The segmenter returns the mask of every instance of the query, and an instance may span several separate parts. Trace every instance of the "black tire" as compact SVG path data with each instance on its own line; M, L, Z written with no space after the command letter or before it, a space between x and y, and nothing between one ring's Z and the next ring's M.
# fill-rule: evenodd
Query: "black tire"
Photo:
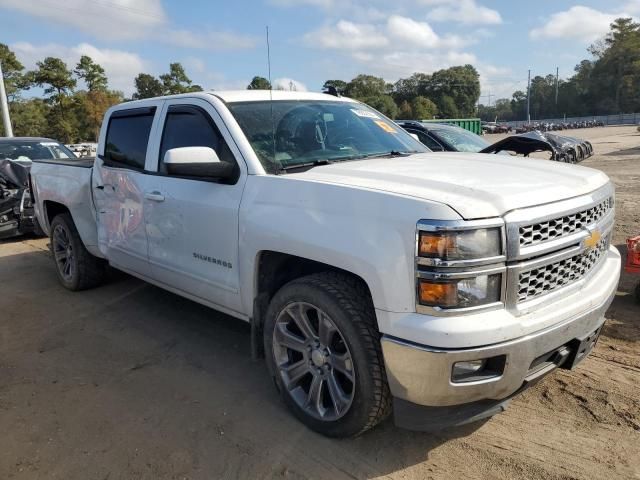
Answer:
M272 299L267 310L264 328L264 343L267 365L283 401L299 420L314 431L330 437L351 437L359 435L381 422L391 411L391 397L386 377L375 313L368 289L357 279L337 272L324 272L303 277L292 281L281 288ZM290 305L312 305L330 318L331 325L336 327L350 360L348 364L353 374L350 405L344 409L339 418L321 419L304 410L287 387L273 351L280 349L274 336L276 327L282 325L282 316ZM331 395L329 383L320 383L319 391L324 388L324 396ZM311 385L308 392L295 388L311 398ZM317 367L309 360L313 370ZM335 375L340 373L336 366ZM331 405L332 395L327 402ZM318 325L316 331L321 332ZM330 371L332 366L326 366ZM323 396L322 390L319 397Z
M78 233L70 213L56 215L51 223L50 236L50 246L56 267L56 272L60 281L65 288L74 291L89 289L98 286L103 282L106 271L106 262L90 254L86 249ZM66 243L61 240L65 239Z
M636 285L635 290L635 299L638 304L640 304L640 282Z

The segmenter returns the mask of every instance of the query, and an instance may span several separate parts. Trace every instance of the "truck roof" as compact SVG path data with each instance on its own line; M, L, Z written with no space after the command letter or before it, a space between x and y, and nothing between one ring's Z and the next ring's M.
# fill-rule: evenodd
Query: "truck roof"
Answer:
M321 93L304 91L262 90L236 90L234 91L210 91L206 93L216 96L225 102L231 103L236 102L266 101L271 100L311 100L334 101L354 101L346 97L337 97L332 95Z
M137 105L143 105L150 100L196 97L204 97L208 95L214 96L227 103L260 101L279 100L307 100L324 101L347 102L356 102L352 99L347 97L337 97L332 95L321 93L304 91L260 90L240 90L218 91L209 90L211 91L196 92L142 99L119 104L117 109L124 108L131 108Z

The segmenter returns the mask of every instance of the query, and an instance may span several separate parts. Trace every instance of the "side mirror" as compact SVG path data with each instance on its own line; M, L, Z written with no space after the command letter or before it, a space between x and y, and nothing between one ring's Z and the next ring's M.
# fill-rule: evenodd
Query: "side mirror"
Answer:
M199 147L182 147L167 150L164 156L163 161L167 169L167 173L174 175L197 177L204 177L220 179L230 179L235 173L235 165L228 162L222 162L213 148L197 146Z

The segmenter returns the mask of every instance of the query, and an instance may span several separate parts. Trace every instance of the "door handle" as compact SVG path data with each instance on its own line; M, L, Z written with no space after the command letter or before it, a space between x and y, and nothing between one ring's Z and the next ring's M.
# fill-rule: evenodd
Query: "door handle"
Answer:
M146 192L144 195L145 199L147 199L151 201L160 202L164 201L165 199L164 195L157 191L152 191L154 192Z

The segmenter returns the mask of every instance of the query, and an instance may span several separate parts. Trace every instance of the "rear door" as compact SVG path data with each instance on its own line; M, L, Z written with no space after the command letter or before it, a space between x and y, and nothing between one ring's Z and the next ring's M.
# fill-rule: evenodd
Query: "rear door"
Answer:
M159 142L154 147L155 175L149 181L147 191L149 195L145 203L145 214L149 239L149 258L154 279L224 308L241 312L238 265L238 223L239 207L246 177L246 167L240 153L215 108L205 100L195 98L166 100L157 136ZM165 152L170 148L202 146L213 148L221 161L233 163L237 173L233 180L223 182L208 178L179 177L168 173L163 161Z
M144 196L149 178L145 168L148 155L148 147L163 101L149 101L142 107L118 109L111 114L107 124L101 132L100 147L94 170L93 181L94 200L96 205L99 249L114 266L143 275L148 276L150 272L148 260L148 242L144 217Z

